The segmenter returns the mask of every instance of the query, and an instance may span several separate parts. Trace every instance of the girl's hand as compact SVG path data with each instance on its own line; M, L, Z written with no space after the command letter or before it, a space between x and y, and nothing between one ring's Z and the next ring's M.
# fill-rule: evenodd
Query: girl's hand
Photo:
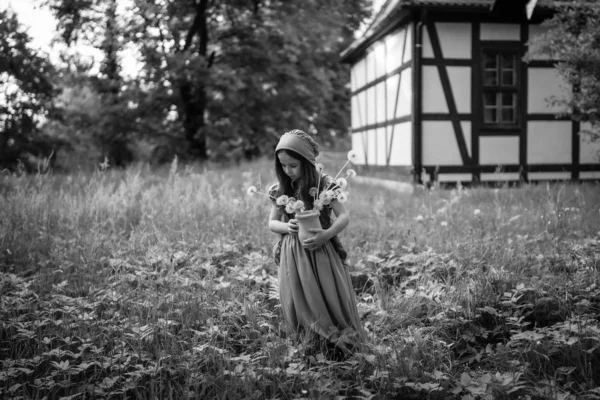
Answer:
M316 250L325 244L329 239L325 232L322 228L314 228L307 230L311 233L315 233L315 236L304 240L302 244L304 248L310 251Z
M289 234L292 235L297 235L298 233L298 223L297 219L292 219L288 221L287 228Z

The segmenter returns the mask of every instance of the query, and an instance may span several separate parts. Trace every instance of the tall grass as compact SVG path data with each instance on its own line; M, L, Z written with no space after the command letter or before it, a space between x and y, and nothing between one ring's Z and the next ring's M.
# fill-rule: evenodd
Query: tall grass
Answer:
M0 177L0 397L11 398L298 398L362 397L449 398L564 398L595 395L600 384L600 289L598 285L600 241L600 185L571 183L527 185L516 188L418 188L411 196L351 181L349 208L352 224L340 235L350 254L349 263L358 296L362 320L369 337L364 352L343 361L335 361L288 336L279 313L275 268L270 251L276 237L267 230L269 199L245 195L248 185L269 186L274 180L271 162L244 163L234 168L203 168L178 165L176 159L168 169L152 170L142 164L125 170L99 170L92 174L15 176ZM337 165L325 166L335 175Z

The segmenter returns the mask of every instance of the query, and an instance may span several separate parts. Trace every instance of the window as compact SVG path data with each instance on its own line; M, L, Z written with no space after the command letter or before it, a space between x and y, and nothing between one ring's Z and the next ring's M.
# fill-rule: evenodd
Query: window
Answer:
M519 59L517 51L495 50L486 50L483 54L483 120L484 124L504 127L515 127L519 122L519 82L518 75Z

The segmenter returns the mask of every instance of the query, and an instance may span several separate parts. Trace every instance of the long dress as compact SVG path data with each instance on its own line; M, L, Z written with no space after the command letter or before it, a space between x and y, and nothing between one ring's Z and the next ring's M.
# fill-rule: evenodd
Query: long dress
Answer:
M346 254L337 235L317 250L311 251L304 249L297 235L284 234L275 247L274 256L279 265L278 277L282 310L288 326L296 333L315 333L342 348L357 348L362 340L363 333L356 304L356 300L347 265L345 263ZM323 207L320 218L322 227L327 230L332 224L331 207ZM278 188L275 184L270 188L269 193L273 202ZM282 221L286 222L294 216L283 211Z

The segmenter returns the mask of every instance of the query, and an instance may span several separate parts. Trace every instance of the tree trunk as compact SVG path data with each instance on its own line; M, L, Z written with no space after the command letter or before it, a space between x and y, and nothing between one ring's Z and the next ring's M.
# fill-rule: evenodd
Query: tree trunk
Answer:
M179 89L183 105L184 117L183 125L184 127L186 140L188 143L188 152L191 157L201 160L205 160L208 158L207 139L205 128L206 122L204 118L207 100L204 78L205 74L198 73L198 81L194 82L182 82ZM198 49L197 47L198 54L206 60L206 69L210 67L207 55L208 42L207 13L208 0L201 0L196 6L196 14L193 23L186 36L186 41L182 50L185 51L189 50L193 42L194 36L198 35L199 39Z

